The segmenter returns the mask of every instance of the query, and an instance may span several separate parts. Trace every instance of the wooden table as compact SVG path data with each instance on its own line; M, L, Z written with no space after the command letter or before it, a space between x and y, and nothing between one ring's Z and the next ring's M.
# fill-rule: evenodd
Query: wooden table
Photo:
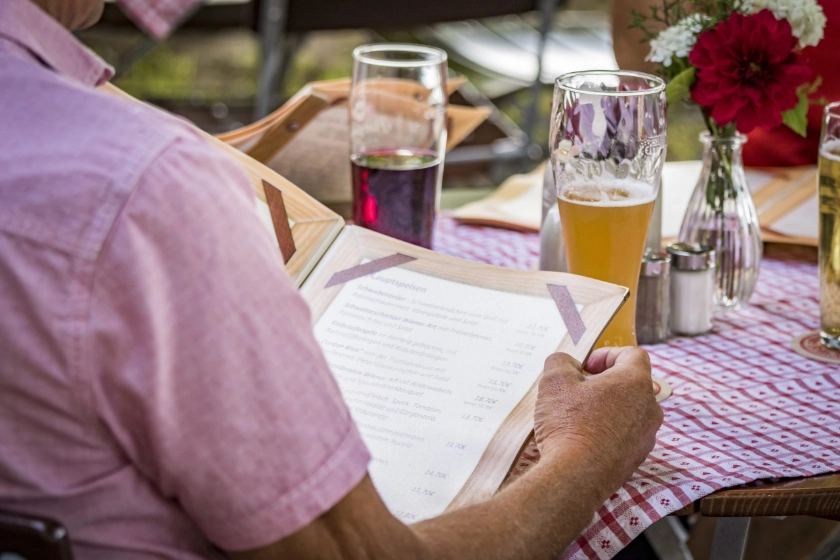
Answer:
M678 511L674 515L684 515L696 513L711 517L739 517L804 515L827 518L840 521L840 472L812 477L792 479L770 482L758 482L718 491L703 498Z
M711 558L715 560L731 560L743 558L746 545L750 517L763 517L810 516L840 521L840 472L811 477L755 482L736 487L719 490L671 514L677 516L699 513L707 517L719 518L715 534ZM817 252L815 247L798 247L795 252L797 258L807 262L817 263ZM765 245L765 256L774 257L791 254L791 247L771 243Z
M712 545L711 556L712 560L741 560L745 554L751 517L764 517L810 516L840 521L840 472L811 477L771 481L760 481L719 491L709 495L672 514L676 516L698 513L704 516L719 518ZM815 554L814 559L834 558L834 553L840 549L840 530ZM671 523L670 531L679 530L675 523ZM678 551L680 545L672 545L671 550ZM679 551L672 557L679 558Z

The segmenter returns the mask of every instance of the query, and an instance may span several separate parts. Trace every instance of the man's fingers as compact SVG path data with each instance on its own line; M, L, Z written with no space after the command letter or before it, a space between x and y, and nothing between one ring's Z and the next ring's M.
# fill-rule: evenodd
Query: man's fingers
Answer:
M564 353L553 353L545 361L543 373L544 376L559 375L569 376L575 379L584 380L583 368L580 362L568 354Z
M601 373L614 365L618 354L624 348L614 347L604 347L595 350L591 353L585 364L585 369L588 373L595 374Z
M590 355L586 363L585 368L586 372L594 374L602 373L617 366L627 366L635 370L641 368L650 374L650 361L647 352L637 347L606 347L597 349Z

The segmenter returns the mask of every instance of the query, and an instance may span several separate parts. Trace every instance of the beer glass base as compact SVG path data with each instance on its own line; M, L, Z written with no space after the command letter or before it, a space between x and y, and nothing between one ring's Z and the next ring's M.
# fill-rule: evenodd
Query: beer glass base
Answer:
M820 330L820 338L823 345L830 349L840 351L840 337L831 335L824 332Z

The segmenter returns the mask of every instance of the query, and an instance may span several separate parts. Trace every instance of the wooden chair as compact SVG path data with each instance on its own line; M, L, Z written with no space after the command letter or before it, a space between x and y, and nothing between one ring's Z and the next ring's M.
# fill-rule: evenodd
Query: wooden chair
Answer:
M840 521L840 472L810 477L768 481L762 480L735 487L720 490L692 503L652 526L645 533L660 558L670 560L690 560L691 556L684 544L688 536L675 517L698 513L706 517L718 518L712 544L711 558L715 560L744 560L751 521L755 517L809 516ZM812 556L812 560L840 560L840 527L820 547Z
M67 531L62 525L54 520L10 512L0 511L0 560L72 560L73 556Z

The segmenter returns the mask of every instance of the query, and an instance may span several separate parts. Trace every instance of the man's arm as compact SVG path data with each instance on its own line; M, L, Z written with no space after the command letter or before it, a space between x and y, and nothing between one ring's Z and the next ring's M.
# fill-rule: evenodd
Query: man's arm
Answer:
M657 430L663 414L653 398L647 353L637 348L615 348L596 351L587 362L586 372L599 374L585 378L581 364L563 353L548 358L540 384L535 416L535 436L542 455L539 464L488 501L409 526L403 524L388 512L368 476L326 514L285 539L258 550L229 553L234 560L272 560L282 558L347 558L464 559L553 558L565 549L591 520L593 513L632 473L653 447Z

